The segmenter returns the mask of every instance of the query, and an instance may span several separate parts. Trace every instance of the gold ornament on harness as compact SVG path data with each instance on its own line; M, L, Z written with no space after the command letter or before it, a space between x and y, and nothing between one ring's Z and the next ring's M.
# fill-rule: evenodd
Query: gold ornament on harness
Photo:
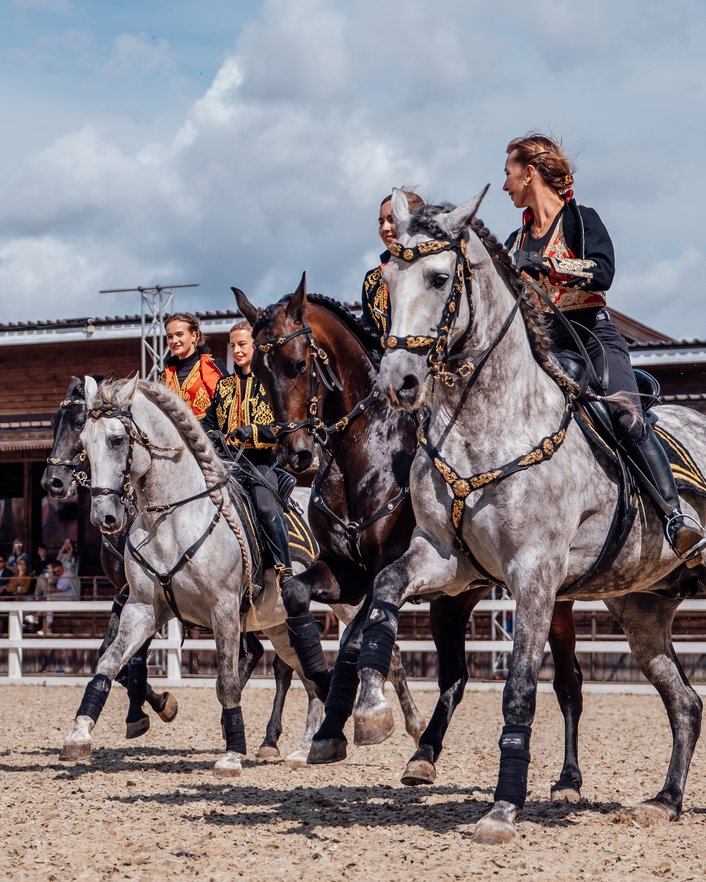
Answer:
M524 457L518 462L518 466L521 467L529 466L541 462L544 458L544 451L540 448L536 448Z
M418 245L417 250L420 255L425 255L439 251L444 250L449 247L450 243L448 241L440 240L432 240L423 242Z
M403 253L402 254L403 259L408 262L412 261L414 258L414 252L410 249L405 249Z
M499 470L494 470L471 477L469 480L474 490L479 489L493 482L503 475L503 471L498 469Z

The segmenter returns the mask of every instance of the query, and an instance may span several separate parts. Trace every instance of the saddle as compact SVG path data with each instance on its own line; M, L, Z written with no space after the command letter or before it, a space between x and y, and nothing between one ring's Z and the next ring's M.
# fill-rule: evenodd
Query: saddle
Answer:
M264 571L274 565L271 551L257 516L257 510L250 491L253 481L253 476L246 466L238 464L232 470L232 476L228 486L231 493L231 497L238 510L247 533L248 543L253 552L253 580L254 588L252 600L256 599L264 586ZM288 529L290 552L293 562L300 562L306 569L315 561L319 553L319 547L297 504L291 497L296 481L295 477L283 469L275 467L274 471L278 482L278 495ZM243 611L247 610L244 604Z

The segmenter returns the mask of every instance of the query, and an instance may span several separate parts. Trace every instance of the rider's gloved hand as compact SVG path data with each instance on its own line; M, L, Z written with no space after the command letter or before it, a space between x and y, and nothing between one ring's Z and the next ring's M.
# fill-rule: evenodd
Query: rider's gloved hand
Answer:
M544 258L537 252L519 251L516 256L515 263L518 272L524 271L534 278L538 278L542 274L547 275L550 271L550 266L544 263Z
M240 443L245 443L253 439L253 430L252 426L249 425L245 426L239 427L229 433L228 437L237 441Z

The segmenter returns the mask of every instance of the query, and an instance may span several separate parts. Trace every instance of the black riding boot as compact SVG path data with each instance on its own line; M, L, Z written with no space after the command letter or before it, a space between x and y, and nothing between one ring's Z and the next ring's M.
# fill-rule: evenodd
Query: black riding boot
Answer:
M644 437L639 443L629 440L629 451L638 466L652 482L671 512L671 516L663 513L665 535L670 545L678 557L687 562L692 561L692 566L696 566L700 560L701 554L706 548L706 535L701 525L691 516L682 514L676 483L666 454L651 424L647 423Z
M274 519L266 521L261 519L264 534L271 552L277 577L278 586L292 574L292 564L289 543L289 535L286 521L282 512L278 507Z

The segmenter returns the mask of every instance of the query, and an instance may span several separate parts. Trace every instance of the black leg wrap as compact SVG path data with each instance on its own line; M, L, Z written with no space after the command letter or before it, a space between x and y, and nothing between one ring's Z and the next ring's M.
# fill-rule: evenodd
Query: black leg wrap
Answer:
M111 682L109 678L104 675L96 675L92 679L86 686L81 704L77 712L76 716L89 716L95 723L98 720L107 699L111 686Z
M226 751L232 751L244 755L246 754L246 742L243 717L241 707L222 709L221 721L225 736L226 744Z
M328 670L320 639L321 627L309 611L300 616L287 616L287 624L290 642L302 666L304 676L310 679L315 679Z
M129 709L126 722L133 722L142 717L142 706L146 700L147 684L147 662L145 645L128 661L128 682L127 686L129 701Z
M128 669L128 665L125 665L118 673L114 681L126 689L128 688L128 680L129 674Z
M352 651L343 649L339 655L333 670L328 696L325 705L325 719L316 737L339 737L344 725L352 714L358 687L359 679L356 667L356 653Z
M387 677L389 670L398 627L399 611L396 605L388 602L374 602L363 626L363 640L357 666L359 671L365 668L372 668Z
M531 732L531 727L522 725L507 725L503 727L499 743L501 754L498 781L494 796L495 801L504 801L512 803L520 809L524 807L527 793L527 781L530 758L529 748Z

